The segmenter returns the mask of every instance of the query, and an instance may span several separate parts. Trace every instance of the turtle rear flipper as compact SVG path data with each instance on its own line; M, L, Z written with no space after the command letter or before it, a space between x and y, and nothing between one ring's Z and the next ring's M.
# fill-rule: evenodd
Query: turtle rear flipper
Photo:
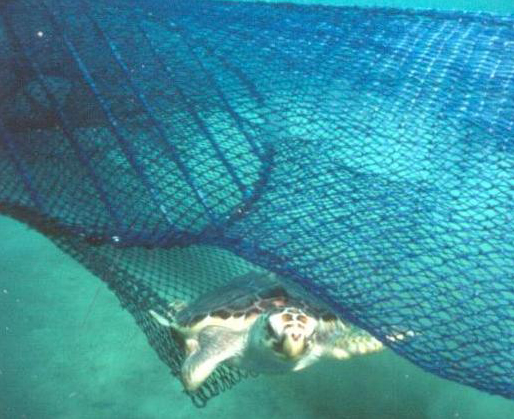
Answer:
M167 308L168 310L165 312L161 311L160 313L152 309L149 310L149 314L161 325L165 327L172 328L182 332L181 328L177 322L177 314L183 310L187 307L187 303L181 300L175 300L170 302Z
M173 323L171 320L171 319L166 318L160 314L153 310L149 310L149 314L160 324L165 327L173 327Z
M239 355L243 352L245 343L244 334L239 332L234 332L226 328L218 326L212 326L206 328L199 333L198 338L198 343L185 360L182 369L182 377L185 388L189 391L194 391L200 387L203 382L207 379L220 363L234 357Z

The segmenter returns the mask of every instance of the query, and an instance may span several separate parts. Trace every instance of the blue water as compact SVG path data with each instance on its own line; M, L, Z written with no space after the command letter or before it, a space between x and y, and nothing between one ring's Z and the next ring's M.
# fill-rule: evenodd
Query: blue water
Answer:
M0 419L21 418L78 418L191 418L195 417L316 418L380 419L385 418L434 418L507 419L514 418L514 402L438 378L421 370L389 351L379 354L338 363L328 361L294 375L263 377L247 380L228 392L210 401L208 407L201 411L195 409L188 398L181 393L181 387L159 360L130 315L121 309L117 300L104 284L72 259L61 252L43 236L8 218L1 217L0 225ZM446 1L440 0L412 2L395 0L370 2L327 1L323 4L349 4L431 8L514 13L512 1Z

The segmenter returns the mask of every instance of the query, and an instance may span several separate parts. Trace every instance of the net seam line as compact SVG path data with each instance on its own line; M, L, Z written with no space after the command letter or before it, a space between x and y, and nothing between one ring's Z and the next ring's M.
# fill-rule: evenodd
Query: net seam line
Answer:
M106 117L109 124L110 130L113 133L131 166L141 178L143 184L154 202L161 211L161 213L163 208L157 197L158 192L153 188L148 180L146 175L135 158L135 154L130 144L121 133L118 127L118 122L112 113L99 91L97 86L73 44L69 39L64 30L61 30L64 43L68 51L77 65L80 72L84 80L90 88ZM43 3L47 11L53 25L57 30L59 27L52 12L49 10L47 4ZM168 217L166 213L162 213L172 229L174 225Z
M250 145L255 154L259 156L262 159L261 153L252 137L248 133L244 127L243 120L231 105L229 101L210 72L205 67L194 51L190 41L190 38L181 27L174 27L170 22L166 22L169 30L178 33L191 53L198 65L203 71L209 82L220 98L227 112L232 118ZM208 45L204 43L201 46L209 53L220 61L228 71L232 71L236 76L240 78L231 67L233 66L217 55L213 49ZM260 94L256 93L258 99L262 102L262 98ZM243 71L237 69L239 73ZM254 87L255 93L257 88Z
M200 192L200 188L198 188L189 173L185 164L180 158L175 148L172 143L168 141L165 131L160 122L156 119L144 94L137 88L132 79L129 71L123 59L116 46L101 27L95 18L93 18L90 13L86 11L85 14L99 34L104 40L117 64L122 71L131 88L139 102L142 106L157 132L159 140L164 144L171 155L173 160L184 176L188 185L194 193L196 198L207 213L210 219L211 223L216 224L217 222L216 218L204 200ZM169 218L161 203L159 207L163 213L167 221L172 225L174 224ZM85 2L81 1L81 5L85 8L89 9Z
M14 43L19 49L28 66L35 71L39 85L41 86L45 93L45 95L57 113L58 118L68 141L82 165L86 168L87 172L91 176L93 184L99 195L100 199L109 213L114 223L121 227L119 224L120 217L115 206L110 203L105 191L100 185L99 180L88 161L82 154L87 154L80 145L74 135L72 130L54 95L50 91L43 80L43 74L40 67L35 61L31 61L27 55L26 50L21 41L10 24L4 21L5 24L12 36ZM20 64L16 58L14 59Z

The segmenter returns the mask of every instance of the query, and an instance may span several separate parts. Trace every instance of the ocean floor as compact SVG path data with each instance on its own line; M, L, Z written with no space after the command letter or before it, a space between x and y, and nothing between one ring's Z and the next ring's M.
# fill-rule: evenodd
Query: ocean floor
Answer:
M122 418L126 419L191 418L271 418L411 419L424 418L507 419L514 418L514 402L438 378L417 368L390 351L342 362L325 362L298 373L281 376L263 376L246 380L231 390L211 400L205 409L198 410L182 392L180 384L159 360L128 312L123 310L115 297L100 280L92 275L43 236L22 224L5 217L0 217L0 414L0 419L22 418L51 419Z

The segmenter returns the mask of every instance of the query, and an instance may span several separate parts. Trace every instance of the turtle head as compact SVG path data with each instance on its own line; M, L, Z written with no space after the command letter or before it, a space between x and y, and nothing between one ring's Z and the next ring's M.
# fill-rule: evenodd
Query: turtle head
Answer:
M317 321L303 312L302 310L295 307L285 307L278 311L274 312L265 318L265 323L264 344L271 349L278 355L287 359L294 360L303 355L311 346Z

